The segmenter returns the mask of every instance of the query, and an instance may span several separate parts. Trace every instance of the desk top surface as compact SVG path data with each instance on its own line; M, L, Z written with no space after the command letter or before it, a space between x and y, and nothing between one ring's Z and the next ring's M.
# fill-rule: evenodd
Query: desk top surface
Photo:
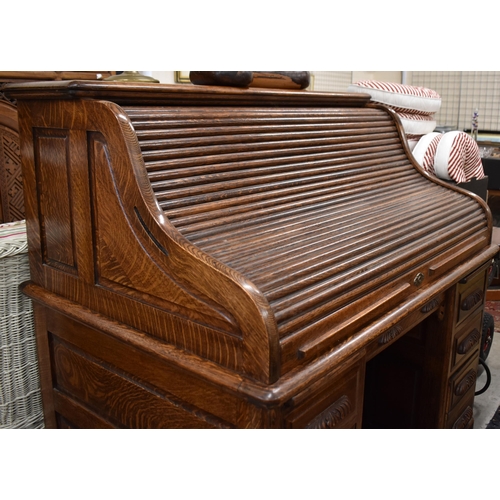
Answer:
M63 99L86 98L106 99L117 102L170 105L191 105L202 104L206 106L215 105L232 106L236 105L251 106L257 105L272 106L280 105L285 106L362 106L370 100L370 94L354 93L336 93L299 90L289 90L261 88L235 88L231 87L165 84L136 82L98 81L56 81L17 83L7 84L3 90L8 96L19 100L28 99Z

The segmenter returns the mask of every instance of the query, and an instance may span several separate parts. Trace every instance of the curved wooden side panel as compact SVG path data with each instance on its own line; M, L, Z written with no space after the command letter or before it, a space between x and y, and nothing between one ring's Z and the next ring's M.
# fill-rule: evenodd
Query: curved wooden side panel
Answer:
M279 354L275 322L266 301L251 283L205 254L188 242L165 218L152 193L134 131L128 119L116 104L96 101L56 101L45 103L21 103L20 112L24 114L22 137L29 201L30 246L33 281L51 291L91 309L234 369L240 369L251 377L266 382L278 380Z
M101 128L108 139L111 161L116 160L113 164L114 180L122 211L126 216L137 237L141 239L145 250L152 255L156 252L156 263L192 295L209 299L212 307L227 310L236 321L243 338L242 361L242 370L257 380L272 382L279 378L279 354L277 326L268 302L257 288L240 274L214 259L189 242L165 217L153 194L137 139L131 124L119 106L111 103L85 102L85 106L92 107L93 117L96 123L110 123L109 129ZM127 150L129 162L120 161L122 157L119 147ZM112 126L119 126L122 136ZM127 179L133 171L134 179ZM106 115L109 119L103 120Z
M163 256L169 259L169 253L151 233L144 220L145 207L138 208L134 202L130 212L127 197L121 196L119 177L123 179L123 174L117 175L107 141L101 132L89 132L88 137L91 198L92 233L94 264L94 281L98 287L127 295L140 293L153 296L158 301L165 301L184 309L184 313L197 316L199 320L238 335L238 328L233 318L216 304L198 294L198 298L171 274L169 268L160 260ZM140 259L144 252L148 255L150 259ZM116 217L121 213L125 217Z

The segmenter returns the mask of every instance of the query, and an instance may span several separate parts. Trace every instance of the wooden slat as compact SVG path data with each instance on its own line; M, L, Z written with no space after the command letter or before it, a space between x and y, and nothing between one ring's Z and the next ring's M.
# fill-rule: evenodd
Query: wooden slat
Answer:
M180 201L164 202L159 201L160 205L171 219L176 221L178 227L185 226L186 220L193 221L193 216L203 213L202 220L208 217L214 219L217 211L221 210L225 211L225 215L233 214L237 212L249 212L256 208L272 205L277 207L283 203L290 203L301 204L312 198L321 196L345 198L346 193L352 194L361 190L365 192L372 187L381 183L393 185L397 182L404 182L408 177L407 169L403 171L392 170L390 179L382 173L375 172L360 174L354 178L348 176L337 178L327 177L308 184L290 182L287 189L282 183L277 183L273 188L261 189L260 192L242 193L238 191L217 193L212 199L193 195ZM183 231L188 232L189 228L184 227Z
M291 109L220 109L188 108L158 109L125 108L137 133L151 185L160 206L182 234L201 249L252 280L271 304L282 339L306 331L309 325L325 322L365 295L374 293L390 279L406 294L409 286L396 284L419 266L423 266L475 234L481 237L487 225L483 212L472 200L431 182L415 169L403 148L398 131L389 114L377 108ZM362 321L363 312L357 311L355 325Z
M251 266L256 249L260 248L259 254L256 258L259 268L258 272L263 289L272 288L281 279L293 278L295 268L302 272L306 261L308 269L313 267L316 258L324 266L329 260L329 256L365 247L370 248L381 245L385 241L395 242L399 235L407 235L407 224L414 224L415 231L418 227L425 226L431 221L425 217L426 204L421 210L409 212L406 219L402 222L398 211L386 212L375 211L355 220L342 220L336 223L331 218L327 218L325 224L316 224L311 227L301 224L291 233L277 230L278 235L266 241L263 237L260 244L257 236L252 242L246 241L245 245L255 252L245 251L243 258L239 253L238 260L229 260L233 266L239 263L244 259L247 266ZM287 270L283 277L276 273L274 261L280 259L282 265L287 265ZM383 229L391 225L390 234ZM266 252L268 248L272 255L266 258ZM250 269L247 274L252 278L253 273ZM214 256L219 256L219 252L214 252ZM281 242L285 237L286 245ZM451 205L451 209L460 207ZM441 204L442 209L447 205ZM335 233L335 238L330 237ZM413 234L407 236L412 238Z
M251 225L257 226L268 223L269 221L282 219L297 214L320 210L326 207L335 206L337 214L341 214L346 210L352 209L352 205L359 206L366 200L366 189L362 186L344 186L336 191L329 190L313 193L307 192L296 195L249 203L231 207L230 211L214 210L210 214L202 213L176 218L176 226L185 234L192 232L189 238L194 241L215 235L225 236L225 232L232 233L240 227ZM387 197L387 186L395 184L392 180L379 183L370 190L371 199L379 201ZM390 194L403 190L412 191L416 189L411 180L404 181L400 181Z

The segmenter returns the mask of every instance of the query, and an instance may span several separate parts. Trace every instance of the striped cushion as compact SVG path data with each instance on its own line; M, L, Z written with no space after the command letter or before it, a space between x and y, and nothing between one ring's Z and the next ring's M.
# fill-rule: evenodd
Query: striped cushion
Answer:
M407 113L397 112L398 115L401 121L404 130L408 137L421 136L433 132L437 124L432 116L426 115Z
M407 143L410 150L411 151L413 151L415 147L418 143L420 138L419 136L413 136L415 137L410 136L409 138L407 135Z
M444 134L433 132L423 136L417 143L412 152L415 159L422 167L425 171L431 174L434 174L434 162L437 146Z
M400 112L408 112L429 115L433 114L439 110L441 105L441 98L439 94L433 90L427 88L395 83L366 80L350 85L347 91L367 93L371 95L371 100L377 102L384 104Z
M456 183L467 182L474 178L479 179L483 178L485 175L479 151L477 144L471 136L461 131L452 131L445 134L435 133L427 134L421 138L413 150L412 153L415 159L424 170L442 179L455 181Z
M453 131L445 134L437 146L434 162L434 169L437 176L444 179L452 180L456 182L466 182L474 178L480 179L484 177L484 172L478 146L474 139L469 135L461 131Z

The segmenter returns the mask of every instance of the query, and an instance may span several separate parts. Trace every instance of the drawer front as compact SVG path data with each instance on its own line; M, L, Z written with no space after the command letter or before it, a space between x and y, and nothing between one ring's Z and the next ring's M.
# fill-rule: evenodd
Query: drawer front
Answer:
M83 422L88 423L92 420L96 427L145 428L221 428L230 426L173 396L154 389L136 378L124 373L120 373L99 360L93 359L53 336L52 351L56 410L65 421L77 425Z
M404 335L410 330L432 314L437 311L444 301L444 294L440 294L430 300L421 307L406 316L380 335L377 339L370 344L367 349L367 359L371 359Z
M474 424L473 409L473 401L469 401L461 405L456 409L460 411L452 412L449 416L447 424L447 428L458 429L472 429Z
M474 355L468 363L454 375L450 378L449 389L449 404L448 406L450 412L462 402L471 398L471 396L473 401L477 376L478 355Z
M285 428L314 428L318 429L337 428L353 428L361 426L362 406L362 396L364 384L364 360L358 362L334 376L331 381L325 384L321 381L292 399L287 405L290 409L285 416Z
M487 269L483 269L475 275L472 275L461 282L458 286L458 301L457 324L460 323L477 311L481 309L484 303L485 297L485 290Z
M458 368L459 366L478 351L480 345L482 325L482 310L479 310L473 315L461 324L454 336L453 343L453 347L451 359L451 372Z

